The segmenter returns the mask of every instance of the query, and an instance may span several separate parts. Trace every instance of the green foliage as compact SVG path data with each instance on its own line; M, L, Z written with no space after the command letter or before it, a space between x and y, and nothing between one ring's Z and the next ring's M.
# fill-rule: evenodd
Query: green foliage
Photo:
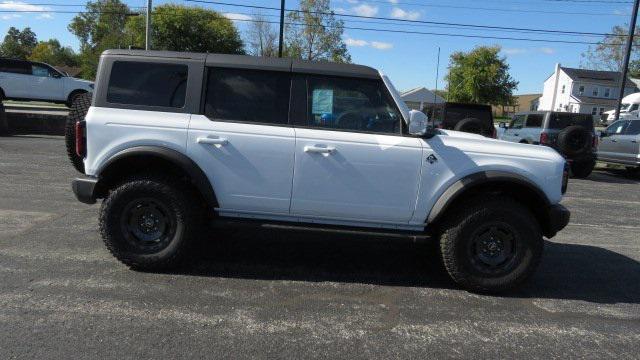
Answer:
M453 53L450 58L449 71L447 76L449 101L483 104L500 105L510 105L514 103L513 91L517 88L518 82L513 79L508 72L509 66L506 62L506 58L499 56L500 46L480 46L467 53L461 52Z
M628 33L628 25L624 27L620 26L614 26L610 32L610 35L605 35L603 39L596 46L589 46L588 50L582 54L581 67L596 70L621 71L624 62L624 58ZM634 77L640 77L640 54L636 51L632 51L629 67L629 76ZM640 27L636 27L633 45L637 48L640 44Z
M0 47L0 56L21 59L27 59L37 42L36 35L29 27L25 28L21 31L14 27L10 27Z
M68 30L80 39L80 53L81 77L92 79L95 77L100 54L107 49L127 47L127 40L124 36L124 30L126 21L130 10L128 6L119 0L100 0L87 2L86 11L74 17L68 26Z
M330 6L330 0L300 0L300 12L291 12L288 16L289 24L286 31L286 52L289 57L319 61L323 60L344 63L351 63L351 57L342 38L344 30L344 22L335 18Z
M51 39L47 41L40 41L34 48L28 58L29 60L42 62L58 66L67 66L74 67L79 65L79 58L70 47L63 47L57 39Z
M152 18L151 47L155 50L243 54L243 43L239 34L232 21L226 18L217 12L208 9L171 4L164 4L154 8ZM125 38L131 40L131 45L143 48L145 44L145 16L131 17L127 22L125 32Z

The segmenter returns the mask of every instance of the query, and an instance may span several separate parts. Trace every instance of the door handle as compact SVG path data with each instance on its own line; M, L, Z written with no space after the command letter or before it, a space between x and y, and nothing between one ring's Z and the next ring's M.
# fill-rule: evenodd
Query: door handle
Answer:
M519 134L517 133L515 133L514 136L519 136Z
M197 143L201 144L218 145L223 145L221 146L228 144L228 140L225 138L215 138L201 137L196 139Z
M618 141L615 139L611 139L611 142L615 142L614 143Z
M631 140L632 143L637 143L637 140Z
M312 146L305 146L304 148L304 152L307 153L314 153L331 154L336 150L334 147L330 147Z

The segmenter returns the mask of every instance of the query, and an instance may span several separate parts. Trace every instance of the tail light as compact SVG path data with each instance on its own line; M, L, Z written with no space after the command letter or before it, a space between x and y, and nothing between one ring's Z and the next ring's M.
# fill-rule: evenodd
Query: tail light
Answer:
M565 162L563 170L563 174L561 192L563 194L565 194L567 190L568 186L569 175L570 167L569 162Z
M540 135L540 144L548 144L549 142L549 135L547 133L543 132Z
M78 121L75 126L75 146L77 155L83 158L86 156L86 121Z

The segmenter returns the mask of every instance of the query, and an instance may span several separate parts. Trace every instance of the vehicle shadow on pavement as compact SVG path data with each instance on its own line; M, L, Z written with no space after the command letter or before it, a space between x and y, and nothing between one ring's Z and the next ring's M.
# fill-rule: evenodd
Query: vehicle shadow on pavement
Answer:
M590 181L606 183L617 184L640 184L640 178L636 178L628 173L627 171L619 169L602 169L604 170L594 171L589 177L580 180L585 181Z
M325 281L397 286L456 289L456 285L450 280L440 261L436 242L428 240L415 242L405 239L311 233L279 232L268 230L241 232L226 230L217 237L204 242L199 249L199 257L187 268L182 271L185 275L255 279L266 280L288 280L321 282ZM545 253L537 272L523 287L500 296L523 298L540 298L578 300L600 303L640 303L640 262L612 251L594 246L558 243L545 240Z

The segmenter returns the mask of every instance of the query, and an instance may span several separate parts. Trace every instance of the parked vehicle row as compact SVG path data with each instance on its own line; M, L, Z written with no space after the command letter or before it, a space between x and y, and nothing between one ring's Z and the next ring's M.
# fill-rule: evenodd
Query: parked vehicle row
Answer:
M612 164L624 165L631 174L636 176L640 175L640 119L632 120L619 120L610 125L606 130L600 133L600 142L597 154L598 160L604 162Z
M282 224L299 229L321 227L325 230L346 229L427 236L438 240L444 264L452 279L464 288L479 291L501 291L519 284L531 275L542 257L543 236L550 238L567 225L570 212L559 203L567 188L568 170L565 159L548 146L532 152L529 145L501 141L479 135L429 127L424 113L408 110L388 78L371 67L230 55L110 50L102 54L92 103L79 104L75 135L76 152L86 176L73 180L72 188L78 200L89 204L104 198L99 215L101 236L113 256L134 269L147 270L174 267L188 259L188 252L196 238L204 233L215 239L215 230L202 230L205 220L228 225L238 220Z
M63 103L70 107L77 96L86 93L92 92L94 86L92 82L71 77L49 65L44 63L4 58L0 58L0 100L15 100L44 101L58 103Z

